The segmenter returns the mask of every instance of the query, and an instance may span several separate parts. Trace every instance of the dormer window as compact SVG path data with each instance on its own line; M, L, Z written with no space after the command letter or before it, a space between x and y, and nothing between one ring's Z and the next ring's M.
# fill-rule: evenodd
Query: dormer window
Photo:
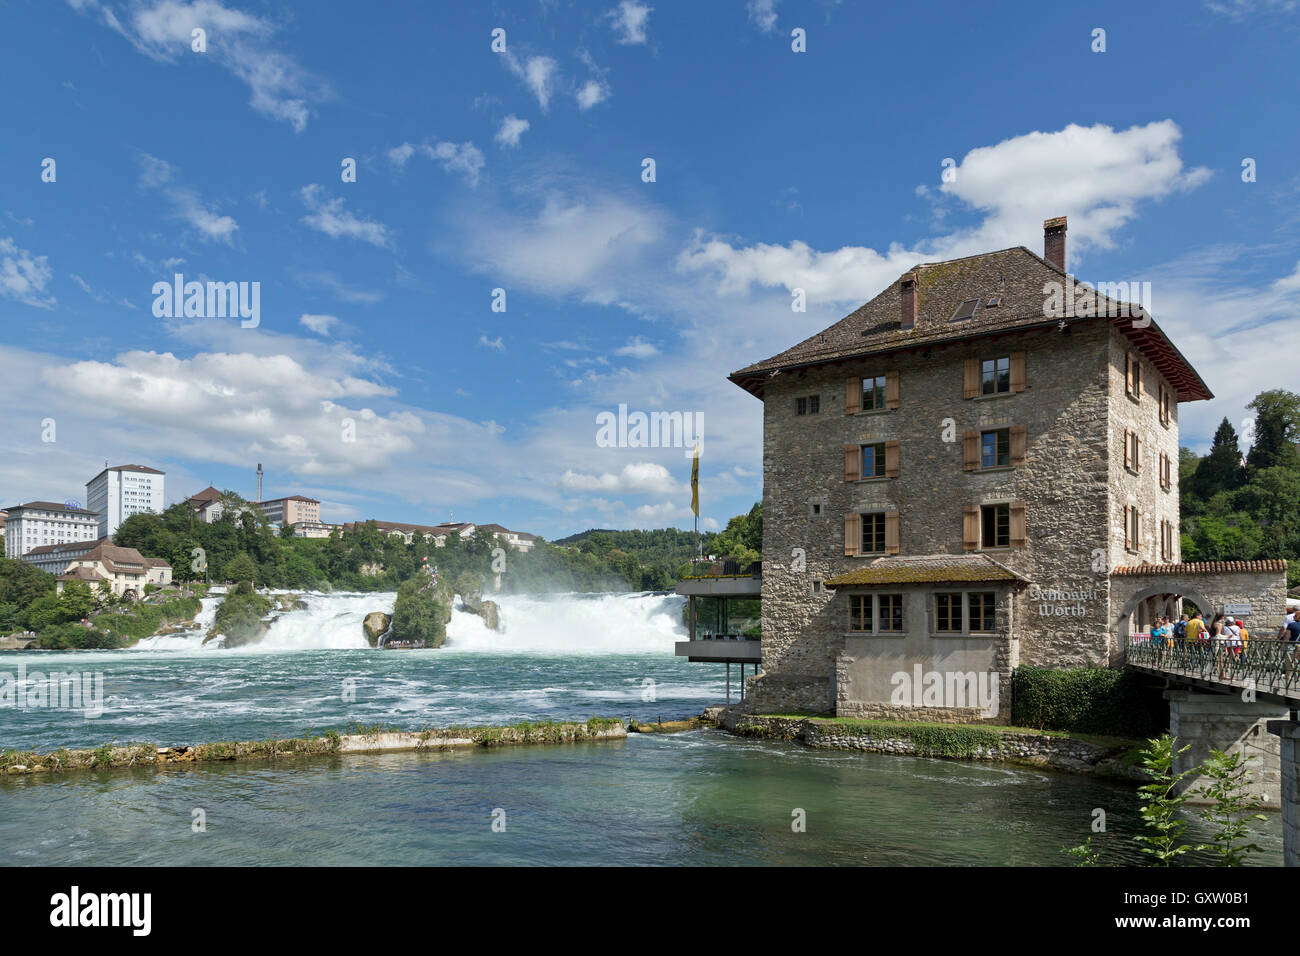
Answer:
M985 308L991 308L1000 306L1001 302L1001 296L990 296L985 303Z
M981 300L977 298L971 298L962 302L950 320L954 322L967 320L973 317L979 305Z

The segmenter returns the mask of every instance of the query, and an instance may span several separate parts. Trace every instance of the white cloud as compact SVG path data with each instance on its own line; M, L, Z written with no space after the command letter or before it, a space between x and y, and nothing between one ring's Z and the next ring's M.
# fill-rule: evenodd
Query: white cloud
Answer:
M57 302L53 296L45 294L45 289L53 274L48 264L48 256L34 256L26 250L18 247L11 237L0 238L0 295L28 305L44 308L52 308Z
M639 335L629 340L627 344L615 351L617 355L643 359L652 357L660 354L659 349L652 344L644 341Z
M309 226L334 238L344 237L357 239L379 247L389 247L392 241L388 227L376 221L361 218L343 209L344 202L342 198L327 199L321 186L317 184L310 184L301 190L301 199L309 211L309 215L303 217L301 221Z
M471 186L477 186L479 174L485 163L485 158L482 152L470 142L459 144L448 142L439 142L434 145L404 143L387 151L390 161L399 168L403 168L412 156L418 153L426 158L439 162L445 171L462 174ZM526 121L523 128L527 128Z
M490 339L485 335L480 335L479 343L481 346L504 352L505 348L501 335L494 339Z
M759 243L745 248L698 232L679 258L679 269L715 274L722 293L738 293L753 286L803 288L810 300L838 303L867 300L916 263L955 258L1019 244L1039 247L1043 219L1055 215L1068 215L1071 259L1088 250L1113 248L1116 233L1137 215L1140 204L1201 185L1211 174L1203 167L1185 170L1176 148L1182 132L1170 119L1118 132L1102 124L1086 128L1072 124L1054 133L1035 132L969 151L956 169L956 179L940 186L940 193L984 214L976 226L906 248L896 244L883 251L853 245L823 253L798 240L783 245Z
M603 80L595 79L590 79L577 90L575 97L580 110L587 110L605 100L610 94L610 87Z
M68 0L75 10L96 14L102 22L125 37L140 52L159 62L192 63L214 62L230 72L250 89L250 105L261 114L289 123L297 133L305 129L313 102L327 99L331 93L323 80L301 66L295 58L276 49L270 42L277 28L271 21L226 6L216 0L123 0ZM202 27L206 32L206 53L192 52L192 29Z
M505 117L495 137L495 141L504 148L517 148L520 144L522 135L531 127L528 120L519 118L512 114Z
M654 9L634 0L622 0L616 8L608 12L606 16L610 21L618 43L626 45L638 45L647 43L647 27L649 15Z
M327 337L332 334L332 330L340 325L340 321L336 316L327 314L317 314L303 313L299 320L300 324L316 334Z
M463 236L456 242L456 254L465 256L476 268L531 288L557 294L580 292L586 300L606 304L619 302L626 287L626 267L640 258L646 248L663 239L662 215L641 200L629 196L584 189L580 194L557 188L546 191L540 208L536 208L532 188L516 203L487 207L477 206L452 220L453 227Z
M666 467L657 463L641 462L626 465L617 473L603 473L598 475L584 474L567 469L560 481L560 487L567 491L598 492L605 494L669 494L680 490L680 484L674 480Z
M500 54L511 72L522 80L537 100L543 112L548 110L550 100L554 94L558 76L558 62L549 56L535 55L522 60L511 50L507 50L504 54Z
M774 31L776 26L776 7L779 0L748 0L746 7L750 21L764 33L770 33Z
M159 191L172 207L175 216L194 228L204 240L220 242L231 246L235 231L240 227L232 216L219 214L214 207L204 201L192 187L177 182L176 168L167 162L144 152L139 157L141 168L141 187Z

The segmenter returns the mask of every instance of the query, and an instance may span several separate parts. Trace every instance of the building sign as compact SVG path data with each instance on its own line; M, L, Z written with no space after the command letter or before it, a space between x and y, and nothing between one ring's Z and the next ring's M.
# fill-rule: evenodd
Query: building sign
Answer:
M1229 616L1244 615L1251 615L1253 606L1249 603L1228 603L1224 605L1224 614Z

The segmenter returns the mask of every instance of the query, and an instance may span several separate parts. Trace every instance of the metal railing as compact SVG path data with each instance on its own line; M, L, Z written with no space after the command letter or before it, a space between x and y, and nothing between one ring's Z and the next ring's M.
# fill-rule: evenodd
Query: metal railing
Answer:
M1227 638L1190 641L1173 638L1153 638L1145 633L1131 637L1126 653L1126 662L1131 665L1242 688L1251 687L1260 692L1300 698L1300 652L1296 643L1279 640L1272 636L1252 637L1245 645Z

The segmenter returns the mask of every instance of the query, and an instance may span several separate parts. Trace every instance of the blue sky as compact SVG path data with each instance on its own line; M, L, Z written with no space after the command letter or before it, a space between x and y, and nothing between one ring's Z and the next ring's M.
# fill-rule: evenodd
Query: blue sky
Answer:
M1021 244L1040 251L1044 217L1069 215L1069 270L1086 281L1150 280L1155 316L1218 396L1181 408L1183 443L1202 450L1222 416L1240 425L1257 390L1300 386L1296 296L1300 283L1295 64L1300 53L1300 12L1294 2L895 5L798 0L717 2L275 3L229 0L0 0L0 66L9 90L0 149L0 370L7 399L0 445L0 499L77 499L105 460L164 468L169 502L212 484L253 496L256 462L266 467L266 496L301 492L321 499L324 520L492 521L555 538L588 527L690 527L689 462L682 450L598 447L595 415L616 409L703 412L702 526L717 527L761 496L761 405L724 378L834 322L916 263ZM260 320L155 317L153 285L179 272L189 281L260 282ZM794 287L807 290L807 313L791 312ZM806 31L806 53L791 51L793 29ZM356 182L341 181L343 159L356 160ZM1105 29L1106 52L1092 52L1094 29ZM1246 157L1256 161L1256 182L1241 181ZM55 182L42 182L43 159L55 160ZM205 29L206 50L192 50L193 28ZM490 49L496 28L505 30L505 53ZM655 182L642 181L644 158L655 160ZM491 309L496 288L505 289L505 312Z

